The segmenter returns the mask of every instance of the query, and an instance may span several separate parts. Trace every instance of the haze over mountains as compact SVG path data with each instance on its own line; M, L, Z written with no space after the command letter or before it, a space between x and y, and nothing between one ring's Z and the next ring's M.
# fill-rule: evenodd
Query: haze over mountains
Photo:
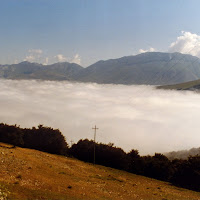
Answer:
M95 63L86 68L84 68L77 64L73 63L63 62L65 63L57 63L50 65L44 65L35 63L23 62L18 64L8 65L0 65L0 78L13 79L31 79L54 80L66 80L82 82L92 82L104 84L110 83L113 84L136 84L159 85L175 84L200 79L200 59L196 57L189 55L178 53L171 53L151 52L144 53L134 56L128 56L116 59L112 59L104 61L102 60Z

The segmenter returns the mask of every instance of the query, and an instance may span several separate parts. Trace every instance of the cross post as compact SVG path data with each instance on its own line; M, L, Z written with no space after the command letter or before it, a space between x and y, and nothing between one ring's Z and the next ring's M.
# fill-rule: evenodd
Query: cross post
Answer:
M99 128L96 127L96 124L94 128L91 129L94 129L94 158L93 162L95 165L95 146L96 140L95 142L96 138L96 132Z

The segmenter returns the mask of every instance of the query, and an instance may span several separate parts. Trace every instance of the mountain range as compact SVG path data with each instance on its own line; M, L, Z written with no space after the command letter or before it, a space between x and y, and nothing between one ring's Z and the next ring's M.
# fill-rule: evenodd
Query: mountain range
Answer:
M104 84L135 84L158 85L163 85L176 84L200 79L200 59L194 56L178 53L147 52L133 56L128 56L116 59L101 60L85 68L77 64L65 62L63 63L57 63L50 65L44 65L36 63L22 62L18 64L6 65L0 65L0 78L11 79L30 79L53 80L57 80L59 81L64 80L82 82L92 82Z

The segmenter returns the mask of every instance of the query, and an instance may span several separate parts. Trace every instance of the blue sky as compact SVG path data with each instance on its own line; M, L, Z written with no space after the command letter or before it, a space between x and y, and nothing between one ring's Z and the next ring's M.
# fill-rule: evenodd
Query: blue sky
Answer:
M49 63L66 61L79 63L85 67L99 60L138 54L139 52L152 51L170 51L170 46L173 42L176 43L171 50L178 51L185 53L191 53L196 56L200 55L200 50L195 52L192 46L190 50L186 47L199 43L200 28L199 24L200 18L200 1L196 0L94 0L0 0L0 63L5 64L16 63L25 60L33 62ZM184 49L180 46L184 43ZM191 42L191 38L196 39ZM178 38L182 35L182 39Z

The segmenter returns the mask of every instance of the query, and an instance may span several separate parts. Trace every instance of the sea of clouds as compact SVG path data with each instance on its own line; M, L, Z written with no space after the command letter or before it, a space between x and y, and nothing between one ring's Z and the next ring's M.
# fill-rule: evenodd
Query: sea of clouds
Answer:
M200 146L200 94L194 92L172 91L158 90L151 86L104 85L89 83L78 83L66 82L25 80L21 81L15 80L0 80L0 122L11 124L16 124L22 127L28 127L37 126L41 124L59 129L65 136L69 144L72 139L75 143L80 139L88 138L93 139L94 133L92 129L96 124L99 129L97 132L97 141L107 143L111 142L127 151L131 149L138 149L141 155L152 154L156 152L164 153L169 151L187 149Z

